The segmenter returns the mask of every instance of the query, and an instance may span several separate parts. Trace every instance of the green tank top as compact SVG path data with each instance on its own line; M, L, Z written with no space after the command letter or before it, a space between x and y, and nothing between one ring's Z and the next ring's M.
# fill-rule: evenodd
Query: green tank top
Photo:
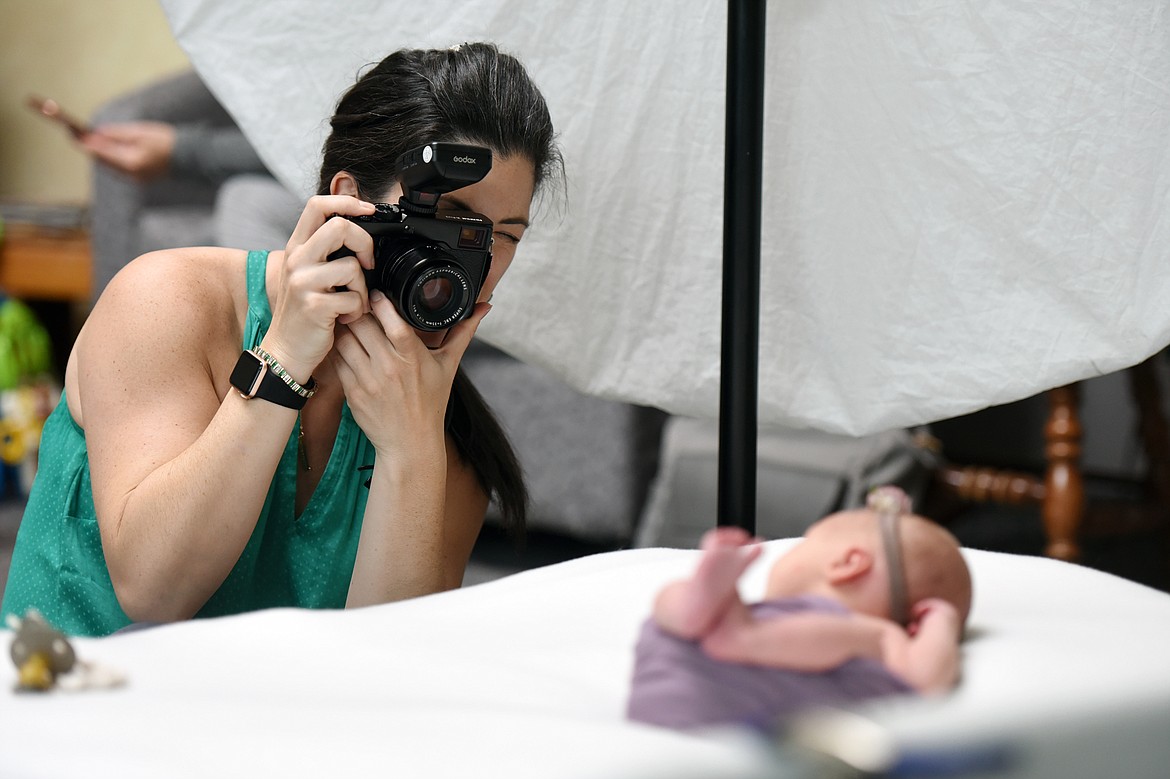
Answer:
M346 602L367 496L368 467L374 463L374 450L345 404L331 457L311 500L300 517L295 514L299 421L286 445L255 528L241 556L221 586L198 612L197 617L217 616L274 607L341 608ZM94 509L84 431L73 421L63 396L43 428L37 473L19 529L0 613L22 615L29 608L36 608L54 625L71 635L105 635L131 623L117 602L104 558ZM247 258L248 311L243 340L245 350L259 343L272 321L265 286L266 252L250 252Z

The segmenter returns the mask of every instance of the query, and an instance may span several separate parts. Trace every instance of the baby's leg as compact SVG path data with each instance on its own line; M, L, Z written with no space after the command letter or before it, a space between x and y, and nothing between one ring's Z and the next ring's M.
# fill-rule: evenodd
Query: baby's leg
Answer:
M707 532L704 536L701 545L703 552L699 565L690 579L673 582L659 594L654 611L656 622L666 631L687 639L699 639L721 620L729 608L741 607L736 586L740 576L762 552L762 547L743 529L731 527L720 527Z

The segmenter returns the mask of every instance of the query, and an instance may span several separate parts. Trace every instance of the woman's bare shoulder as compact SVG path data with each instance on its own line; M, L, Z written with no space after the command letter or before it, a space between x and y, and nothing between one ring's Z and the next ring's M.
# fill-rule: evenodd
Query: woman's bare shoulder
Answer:
M157 251L142 255L126 265L111 281L95 305L87 322L108 323L121 328L136 322L152 322L156 328L177 321L187 331L204 326L222 326L241 318L246 308L246 253L242 251L209 247L200 247Z
M123 297L128 293L139 299L162 298L180 306L187 302L194 305L244 293L246 281L246 251L211 247L194 247L155 251L140 256L129 263L112 279L98 302L108 297Z
M66 374L66 389L76 388L77 370L110 363L117 352L117 359L168 359L168 355L183 354L186 360L200 362L209 371L220 352L229 352L238 345L247 308L246 251L202 247L158 251L142 255L126 265L111 281L95 304L77 338Z

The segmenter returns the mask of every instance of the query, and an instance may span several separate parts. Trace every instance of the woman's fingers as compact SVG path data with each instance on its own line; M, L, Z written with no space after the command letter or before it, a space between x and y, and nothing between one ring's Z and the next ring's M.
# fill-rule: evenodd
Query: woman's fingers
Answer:
M294 267L298 265L319 263L323 261L328 261L331 255L344 251L343 256L353 255L364 268L373 269L373 238L357 224L347 219L335 216L325 221L310 235L302 242L294 247L292 242L296 236L290 240L286 263Z
M357 224L343 218L335 217L328 220L303 243L286 254L284 267L285 287L304 307L319 308L332 317L340 317L343 324L353 321L368 310L366 284L363 269L373 267L373 242L371 236ZM342 248L347 246L353 253L330 261L329 256ZM315 295L328 295L328 299L313 301Z
M366 289L364 273L356 258L346 257L330 262L288 269L286 287L290 294L300 299L301 305L312 317L314 309L330 318L359 316L366 311Z
M400 354L417 357L426 351L438 360L458 364L483 318L491 308L490 304L483 302L477 304L470 316L450 328L445 335L441 346L431 349L423 342L415 328L406 321L393 303L379 290L371 290L369 299L371 312L381 326L382 333Z
M422 343L413 327L404 319L392 301L380 290L372 290L369 297L370 309L385 335L396 350L403 354L409 354L425 347Z
M295 375L309 375L332 348L336 323L352 322L368 310L367 293L363 269L373 267L373 239L360 225L346 218L375 213L374 205L349 196L318 196L309 200L288 243L280 266L277 298L271 326L265 338L267 348ZM341 255L333 261L330 256Z
M449 330L442 346L436 349L429 349L414 329L404 319L390 300L380 290L373 290L369 298L372 317L359 317L347 325L345 338L339 333L337 343L343 359L352 360L365 356L376 361L397 358L417 365L431 362L438 366L448 377L452 377L479 324L491 307L486 303L477 304L473 314ZM352 340L352 344L342 342Z
M490 303L484 302L478 302L469 317L461 321L449 330L446 337L437 353L457 366L462 358L483 319L490 311L492 307Z
M316 196L309 199L288 242L287 249L290 253L310 241L335 217L346 217L370 215L375 212L374 204L341 194L340 195ZM359 232L370 238L360 227L342 218L329 233L330 237L336 239L336 243L326 254L346 245L358 255L367 267L372 267L372 240L364 253L344 239L351 237L360 242ZM345 223L354 229L352 231L344 228Z
M420 366L430 365L439 369L440 375L425 369L422 375L432 375L436 381L441 374L446 382L452 377L480 322L491 308L489 304L481 303L477 305L472 315L449 330L443 345L436 349L429 349L414 329L405 321L392 302L380 290L373 290L369 298L372 316L358 317L337 332L336 344L340 357L355 367L359 361L369 360L386 365L398 362Z
M355 375L353 367L369 360L369 354L365 349L359 337L355 334L352 326L338 327L335 334L334 346L337 357L335 363L344 364L351 381Z
M367 306L364 275L356 257L346 257L333 261L283 267L278 304L273 313L273 322L265 338L266 346L289 371L311 372L328 352L333 342L333 333L337 320L347 321L362 316Z

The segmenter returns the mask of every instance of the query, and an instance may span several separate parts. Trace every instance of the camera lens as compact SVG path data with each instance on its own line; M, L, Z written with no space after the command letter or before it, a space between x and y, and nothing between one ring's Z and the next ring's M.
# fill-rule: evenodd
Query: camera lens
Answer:
M423 330L439 330L449 327L463 317L467 310L470 296L470 286L463 269L458 266L446 264L435 264L426 268L416 276L401 298L411 323Z
M418 303L421 308L430 313L440 312L449 305L454 296L454 288L450 279L445 278L433 277L423 283L419 290Z
M472 305L472 282L466 270L449 254L437 245L409 242L398 242L395 251L385 253L386 260L376 284L394 302L406 320L415 328L428 331L436 331L451 327L466 315Z

